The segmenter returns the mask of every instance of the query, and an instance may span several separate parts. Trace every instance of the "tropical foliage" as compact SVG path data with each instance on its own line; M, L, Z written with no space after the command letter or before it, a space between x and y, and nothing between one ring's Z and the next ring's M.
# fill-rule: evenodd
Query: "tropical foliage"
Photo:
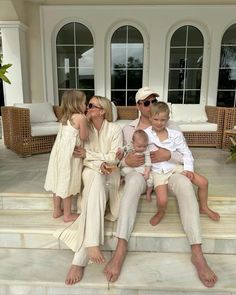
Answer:
M8 73L8 71L7 73L8 68L12 66L12 64L10 64L2 65L2 55L0 55L0 79L1 79L7 83L11 84L10 80L7 78L5 74Z

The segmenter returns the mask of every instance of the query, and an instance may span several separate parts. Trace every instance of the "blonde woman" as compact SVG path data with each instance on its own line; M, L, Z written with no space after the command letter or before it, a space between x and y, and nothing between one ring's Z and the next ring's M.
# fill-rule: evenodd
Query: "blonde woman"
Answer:
M63 93L61 106L62 110L62 118L60 122L60 127L53 147L51 153L44 188L48 191L53 191L53 203L54 207L53 212L53 217L58 218L64 214L64 222L68 222L76 220L79 215L71 212L72 195L75 195L80 192L81 184L82 159L73 157L73 152L76 146L82 146L84 140L88 139L88 120L84 114L86 109L86 98L85 93L81 91L70 90ZM64 210L61 209L62 201Z
M122 132L120 127L112 122L111 102L106 98L98 96L93 96L88 105L87 117L90 121L89 136L89 141L85 143L84 148L77 148L75 152L77 157L84 158L84 169L82 173L83 189L81 201L81 213L79 218L68 228L60 234L60 239L64 241L75 253L74 258L66 279L65 283L69 285L75 284L81 280L83 276L84 270L89 260L95 263L103 263L105 259L100 249L100 245L104 244L104 218L107 201L109 200L109 212L105 217L113 222L118 217L119 205L119 197L118 193L120 181L120 173L118 168L113 171L111 171L107 164L114 165L116 162L116 153L118 148L122 146Z

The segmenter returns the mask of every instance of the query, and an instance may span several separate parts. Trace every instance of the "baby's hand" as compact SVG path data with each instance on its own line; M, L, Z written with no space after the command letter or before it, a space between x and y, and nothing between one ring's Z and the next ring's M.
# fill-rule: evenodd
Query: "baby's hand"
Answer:
M194 176L194 173L190 171L186 171L188 170L184 171L180 174L184 175L191 180L193 180Z
M122 159L124 155L124 151L120 148L119 147L116 153L116 157L119 161L120 160Z

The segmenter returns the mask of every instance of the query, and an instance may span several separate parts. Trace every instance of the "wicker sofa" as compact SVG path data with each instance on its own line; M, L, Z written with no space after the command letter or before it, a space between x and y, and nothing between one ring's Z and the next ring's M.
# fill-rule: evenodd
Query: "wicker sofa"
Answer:
M194 109L199 108L199 105L174 105L169 104L171 111L171 119L175 121L183 132L187 142L189 146L202 147L212 147L221 148L222 144L223 131L224 127L224 117L225 109L220 107L212 106L206 106L202 107L205 114L205 118L201 121L201 118L195 118ZM117 122L123 127L127 120L132 120L138 117L137 110L135 106L125 107L118 106L117 108L120 115ZM179 109L179 113L178 116L175 116L176 109ZM184 113L186 118L188 118L188 122L184 120ZM119 119L122 118L122 121ZM199 109L198 114L199 116Z
M11 106L6 106L1 108L3 129L4 141L5 146L15 152L19 155L23 157L28 156L35 154L41 153L50 152L56 137L57 131L54 132L45 132L45 135L40 135L36 136L32 135L32 126L30 118L30 109L26 108ZM59 106L53 106L52 108L55 115L57 121L62 117L61 116L61 111ZM41 123L42 127L46 131L46 124ZM36 128L41 124L34 123ZM58 126L59 128L59 123L57 122ZM49 134L53 133L55 134Z
M225 132L226 130L230 130L235 129L236 131L236 109L235 107L233 108L225 108L225 112L224 127L223 133L222 148L227 150L231 148L232 143L230 140L230 134Z

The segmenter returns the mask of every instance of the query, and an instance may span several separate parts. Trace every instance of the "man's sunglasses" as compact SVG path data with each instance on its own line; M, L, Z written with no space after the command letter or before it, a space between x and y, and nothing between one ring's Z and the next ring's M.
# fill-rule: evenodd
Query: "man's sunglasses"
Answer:
M148 107L152 102L152 104L157 102L159 101L155 98L156 99L149 100L143 101L145 102L139 101L138 104L142 104L146 107Z
M96 104L90 103L88 105L89 110L90 109L95 109L93 108L102 109L104 108L94 105Z

